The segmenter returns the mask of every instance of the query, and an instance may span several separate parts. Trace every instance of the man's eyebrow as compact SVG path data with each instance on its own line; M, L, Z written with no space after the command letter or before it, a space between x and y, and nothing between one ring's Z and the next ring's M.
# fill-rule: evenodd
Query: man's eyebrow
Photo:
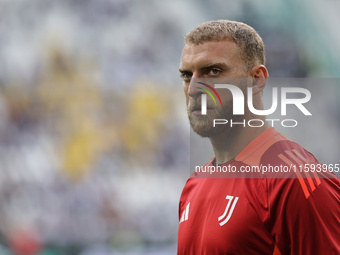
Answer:
M179 72L182 73L186 73L191 72L191 71L184 69L179 68Z
M226 70L229 70L230 68L227 64L223 63L210 63L208 64L203 66L199 68L200 70L200 71L214 68L218 68ZM179 68L179 72L182 73L189 73L193 72L191 70Z
M219 68L227 70L231 68L226 64L224 63L212 63L201 67L200 70L205 70L215 68Z

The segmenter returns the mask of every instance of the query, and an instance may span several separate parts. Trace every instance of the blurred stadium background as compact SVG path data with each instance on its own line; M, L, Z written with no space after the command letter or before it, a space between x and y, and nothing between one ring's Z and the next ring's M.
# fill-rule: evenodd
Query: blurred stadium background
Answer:
M88 255L129 254L175 254L178 219L177 206L181 190L189 174L189 131L178 68L185 33L201 22L213 19L226 18L246 22L255 28L264 39L267 53L267 64L271 77L340 77L340 36L336 28L340 21L338 1L300 0L268 1L178 0L110 0L0 0L0 254ZM339 120L334 130L339 130Z

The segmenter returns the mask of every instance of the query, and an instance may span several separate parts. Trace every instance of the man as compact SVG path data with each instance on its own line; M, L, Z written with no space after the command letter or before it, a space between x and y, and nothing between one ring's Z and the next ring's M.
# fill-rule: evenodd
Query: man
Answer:
M207 176L196 171L188 180L183 190L179 205L178 253L187 255L208 254L340 254L340 182L332 173L302 173L293 171L288 173L270 173L266 175L257 173L247 176L245 172L241 174L226 173L215 176L225 178L201 178ZM226 89L216 89L216 95L220 95L220 104L214 104L211 98L206 97L207 103L205 113L202 107L204 88L213 88L214 77L218 81L226 80L240 89L246 97L247 88L252 87L252 101L255 109L262 109L262 93L268 77L268 72L265 66L265 57L263 41L253 28L243 23L225 20L205 22L198 26L186 35L179 69L182 76L190 124L193 130L202 137L209 137L215 156L206 166L210 167L217 166L239 170L248 166L290 166L299 167L305 164L314 165L319 163L313 155L278 132L266 121L264 116L255 116L261 125L254 127L247 125L213 125L213 119L225 119L240 122L242 118L246 122L255 117L247 107L241 117L233 115L231 93Z

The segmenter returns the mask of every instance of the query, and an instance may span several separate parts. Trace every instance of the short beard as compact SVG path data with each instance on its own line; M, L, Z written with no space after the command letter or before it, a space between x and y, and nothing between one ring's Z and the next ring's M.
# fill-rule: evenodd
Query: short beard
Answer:
M190 124L194 132L204 138L210 138L218 136L226 132L232 128L230 125L231 119L234 123L237 122L241 122L245 119L245 115L233 115L233 104L231 99L228 103L223 103L223 107L221 106L217 106L210 112L205 115L196 116L192 116L190 112L190 107L188 107L188 116ZM213 126L214 122L214 119L224 119L229 122L225 124L220 124ZM244 95L246 95L247 88L247 84L240 84L239 88L242 90ZM245 96L244 106L246 110L247 97ZM240 123L236 125L241 126Z
M239 115L236 116L232 114L232 104L229 105L222 108L224 109L218 108L220 109L214 109L214 111L209 113L206 115L197 116L193 116L188 112L189 121L193 131L199 135L204 138L209 138L217 136L231 129L229 122L232 119L233 122L241 122L245 116ZM213 126L214 119L226 119L229 123L225 124L217 125Z

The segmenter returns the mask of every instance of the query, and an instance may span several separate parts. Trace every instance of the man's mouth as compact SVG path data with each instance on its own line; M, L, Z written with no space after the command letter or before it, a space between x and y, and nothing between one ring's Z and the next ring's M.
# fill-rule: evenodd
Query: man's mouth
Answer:
M203 114L202 111L201 106L194 106L196 107L192 107L190 111L191 114L195 116L198 116L205 115L207 114ZM212 110L214 109L212 108L207 107L206 112L207 113Z

